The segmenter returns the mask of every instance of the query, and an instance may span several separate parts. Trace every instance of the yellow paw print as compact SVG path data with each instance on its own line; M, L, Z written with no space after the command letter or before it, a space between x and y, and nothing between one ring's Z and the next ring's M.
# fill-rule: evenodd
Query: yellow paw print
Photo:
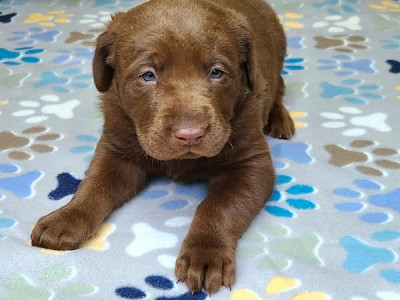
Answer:
M36 23L40 26L46 27L50 27L55 25L55 23L69 23L70 21L68 18L73 16L73 14L64 13L64 11L49 11L45 14L39 13L33 13L29 14L28 18L26 20L22 21L27 24Z
M379 12L400 12L400 5L389 1L381 1L381 4L369 4L369 7Z
M289 12L284 14L280 17L281 24L282 23L285 30L296 29L304 28L303 27L303 25L296 20L303 18L302 17L304 16L302 14Z
M300 280L288 278L280 276L276 276L271 279L267 285L265 291L267 295L275 295L280 294L299 287L301 284ZM252 291L244 288L233 291L230 296L231 300L261 300L263 299ZM294 300L330 300L331 298L330 296L325 294L325 293L313 291L314 292L306 292L297 294L289 299Z
M400 92L400 84L399 86L395 86L395 89ZM400 100L400 95L399 96L398 94L397 99Z
M295 128L304 128L308 126L308 124L304 122L298 121L297 120L297 119L306 117L307 115L307 113L305 112L291 112L289 113L293 120L295 125Z
M115 230L115 225L111 223L105 223L103 224L102 224L96 235L84 243L81 247L82 248L87 248L96 251L102 251L106 250L109 246L109 244L107 241L108 236ZM39 251L46 254L59 255L67 251L58 250L54 250L42 248Z

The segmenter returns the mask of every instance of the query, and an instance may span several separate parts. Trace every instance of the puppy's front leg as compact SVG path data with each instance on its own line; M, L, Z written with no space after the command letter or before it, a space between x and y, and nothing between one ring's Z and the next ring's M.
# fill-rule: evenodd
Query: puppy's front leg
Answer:
M265 153L244 162L232 169L210 180L210 191L208 197L198 206L191 226L181 248L176 264L175 271L178 281L185 281L191 291L195 292L203 288L210 294L217 292L222 285L230 288L235 281L236 276L235 253L238 240L260 210L271 193L274 183L274 174L269 155Z
M44 217L40 218L34 228L31 235L32 245L57 250L69 250L78 248L80 244L95 234L103 221L113 210L121 205L132 197L137 193L145 186L147 177L145 172L137 167L133 161L119 159L114 153L107 148L102 137L99 142L93 160L90 165L86 176L79 186L77 191L71 201L66 205Z

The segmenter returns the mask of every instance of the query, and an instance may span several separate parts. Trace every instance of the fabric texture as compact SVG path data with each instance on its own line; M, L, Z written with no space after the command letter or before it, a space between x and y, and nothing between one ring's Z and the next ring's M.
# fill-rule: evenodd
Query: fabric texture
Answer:
M204 291L192 295L183 283L175 283L174 263L197 206L207 193L207 183L183 185L161 178L154 178L147 189L108 218L97 235L77 251L51 251L30 246L30 233L38 218L66 204L71 198L86 170L101 132L102 119L97 107L97 92L93 83L91 68L95 39L112 12L138 5L141 1L115 0L54 0L50 1L4 0L0 2L0 256L0 299L35 300L64 299L158 299L305 300L396 300L400 299L400 155L400 1L362 0L270 0L286 30L288 42L288 53L283 72L287 88L286 103L296 123L297 133L290 141L268 138L277 174L275 190L271 198L239 242L237 254L237 281L231 290L224 288L210 298Z

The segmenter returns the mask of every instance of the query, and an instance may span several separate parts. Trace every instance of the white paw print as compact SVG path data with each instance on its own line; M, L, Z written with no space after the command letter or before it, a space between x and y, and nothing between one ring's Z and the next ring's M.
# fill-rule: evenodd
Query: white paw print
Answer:
M387 116L386 114L381 112L377 112L367 115L362 115L362 111L360 109L353 107L340 107L339 109L340 113L329 112L325 112L321 113L322 117L329 120L329 121L322 123L323 127L332 129L345 128L341 135L348 136L352 136L354 137L361 136L367 133L367 128L373 129L379 132L390 132L392 129L385 123ZM349 129L345 129L348 125L352 125L356 127Z
M96 14L84 14L82 19L78 22L81 24L86 24L93 28L99 28L104 27L105 23L109 21L111 19L110 12L105 11L101 11Z
M328 32L335 33L341 33L345 31L346 29L349 30L360 30L362 29L360 25L360 18L357 16L353 16L347 19L348 20L343 20L342 16L336 15L331 15L333 16L328 16L324 18L326 20L315 22L313 25L314 28L321 28L328 27Z
M70 119L74 117L73 111L76 107L80 105L80 101L76 99L69 100L62 103L57 103L61 100L57 95L47 94L40 97L41 101L27 100L19 102L19 106L23 109L15 111L12 115L16 117L26 117L25 122L28 123L39 123L49 119L50 115L54 115L62 119Z

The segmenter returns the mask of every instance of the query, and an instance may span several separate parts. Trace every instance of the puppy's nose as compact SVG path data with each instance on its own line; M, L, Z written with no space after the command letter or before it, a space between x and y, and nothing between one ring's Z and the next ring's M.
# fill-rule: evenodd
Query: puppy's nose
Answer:
M181 129L177 129L174 133L175 138L177 139L180 145L187 145L191 146L192 145L196 145L200 143L205 133L205 130L201 128L179 128Z

